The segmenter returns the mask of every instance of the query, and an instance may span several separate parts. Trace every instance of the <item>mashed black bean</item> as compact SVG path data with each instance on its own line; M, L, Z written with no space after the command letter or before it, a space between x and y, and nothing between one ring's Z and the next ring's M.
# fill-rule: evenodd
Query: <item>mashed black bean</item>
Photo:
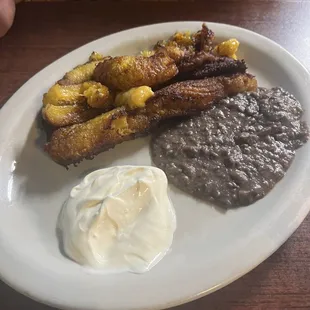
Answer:
M292 95L280 88L274 88L270 89L260 88L257 93L250 92L238 95L232 98L226 98L199 116L188 119L164 130L152 139L151 149L154 162L159 168L163 169L172 183L179 188L201 199L210 201L227 208L248 205L264 197L284 175L294 158L296 149L302 146L308 139L308 127L301 119L303 113L301 105Z

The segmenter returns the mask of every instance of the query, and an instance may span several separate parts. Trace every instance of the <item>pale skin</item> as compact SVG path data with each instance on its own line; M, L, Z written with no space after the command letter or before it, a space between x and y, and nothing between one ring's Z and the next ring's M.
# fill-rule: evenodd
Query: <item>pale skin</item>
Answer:
M0 0L0 38L4 36L8 31L11 27L13 23L15 14L15 1L13 0Z

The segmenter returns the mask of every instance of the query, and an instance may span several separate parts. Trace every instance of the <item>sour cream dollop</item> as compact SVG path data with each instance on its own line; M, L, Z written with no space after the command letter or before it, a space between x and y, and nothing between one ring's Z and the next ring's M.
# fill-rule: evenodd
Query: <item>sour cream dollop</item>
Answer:
M72 259L78 263L111 273L127 271L137 273L142 273L149 270L154 266L165 256L171 245L176 227L175 211L167 193L167 179L165 173L160 169L149 166L117 166L95 171L86 176L81 183L73 188L68 199L62 209L58 224L62 234L62 242L65 253Z

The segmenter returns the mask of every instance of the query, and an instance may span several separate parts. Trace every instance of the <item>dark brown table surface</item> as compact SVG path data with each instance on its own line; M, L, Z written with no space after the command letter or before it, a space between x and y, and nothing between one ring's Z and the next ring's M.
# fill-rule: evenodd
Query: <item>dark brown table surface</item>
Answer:
M244 0L216 1L138 1L130 0L128 1L89 1L21 3L17 8L16 21L7 36L0 40L0 107L27 79L59 57L87 42L117 31L141 25L176 20L200 20L229 23L251 29L276 41L297 57L306 67L310 69L310 2L297 0L287 1L266 0L248 1ZM215 293L190 303L174 308L175 310L252 309L310 309L310 216L308 216L291 238L272 256L251 272L235 282ZM17 309L47 310L52 308L35 302L21 295L0 282L0 310Z

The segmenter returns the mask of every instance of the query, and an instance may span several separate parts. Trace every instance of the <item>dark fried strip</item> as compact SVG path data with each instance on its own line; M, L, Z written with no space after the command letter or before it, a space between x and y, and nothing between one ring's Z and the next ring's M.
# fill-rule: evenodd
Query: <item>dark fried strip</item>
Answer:
M247 69L247 68L246 64L244 60L236 60L228 58L224 59L226 60L219 59L214 62L210 63L206 63L202 68L198 69L191 74L189 78L195 79L199 79L214 76L226 75L228 74L245 73Z

